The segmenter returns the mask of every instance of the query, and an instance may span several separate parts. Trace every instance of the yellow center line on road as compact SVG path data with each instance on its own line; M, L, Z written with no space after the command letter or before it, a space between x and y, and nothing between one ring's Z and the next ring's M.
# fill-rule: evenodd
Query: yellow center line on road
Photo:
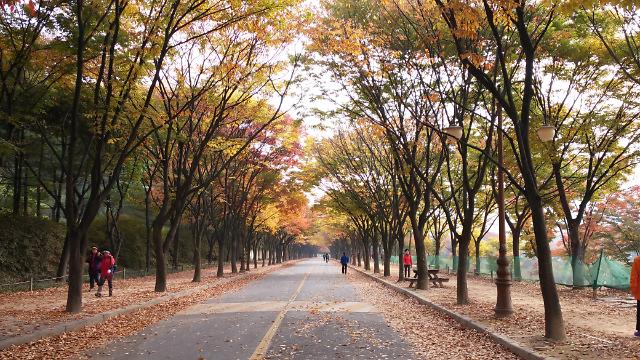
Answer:
M287 312L301 291L306 281L310 274L310 272L306 272L305 276L296 290L288 301L286 305L278 314L276 318L271 326L266 333L249 359L252 360L259 360L263 359L273 339Z

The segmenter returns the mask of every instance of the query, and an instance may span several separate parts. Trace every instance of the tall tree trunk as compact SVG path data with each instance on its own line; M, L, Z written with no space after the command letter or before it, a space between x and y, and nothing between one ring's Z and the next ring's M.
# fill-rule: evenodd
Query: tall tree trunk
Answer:
M384 276L387 277L391 275L390 268L390 256L391 258L390 252L386 248L383 255L384 261L383 267L384 271Z
M58 265L56 275L57 280L55 281L61 282L66 274L67 268L69 264L70 254L70 242L68 228L65 237L64 244Z
M398 276L398 281L403 281L404 279L404 271L402 263L402 255L404 251L404 234L403 234L401 229L400 229L396 231L396 232L398 247L398 271L399 269Z
M417 289L428 289L429 285L428 278L428 271L426 255L426 250L424 242L424 229L419 220L415 211L412 211L410 218L412 229L412 234L415 241L415 246L417 262L417 270L418 278L416 286Z
M253 261L254 269L257 269L258 265L258 249L257 238L256 241L255 246L254 244L252 251L253 249Z
M69 270L68 287L66 309L67 312L76 313L80 312L82 305L82 293L83 271L84 258L82 252L82 237L87 235L82 233L79 229L73 227L69 234L70 253L69 264Z
M513 262L513 279L517 281L522 280L521 270L520 257L519 258L520 253L519 249L520 243L520 236L521 230L519 227L515 227L512 231L512 240Z
M154 250L156 262L155 287L156 292L166 292L166 285L167 281L166 276L167 275L166 266L165 253L163 247L163 243L162 230L164 222L159 222L157 218L154 222L152 230L152 237L154 246Z
M150 207L151 207L150 200L150 189L145 192L145 200L144 198L145 206L145 229L146 241L145 264L145 272L148 273L150 269L151 250L152 236L151 222Z
M52 217L55 222L58 223L60 222L61 214L61 208L62 206L61 199L63 183L63 174L61 170L60 177L55 179L56 185L56 189L54 201L54 205L52 209ZM53 169L54 177L55 178L57 171L57 169Z
M364 255L364 266L367 271L371 270L370 262L371 258L370 253L370 247L368 243L363 241Z
M460 240L459 245L459 249L457 273L457 286L456 290L457 296L457 304L462 305L468 304L467 272L467 268L469 249L469 241Z
M390 276L390 256L391 258L390 250L391 245L392 247L391 240L391 236L389 231L383 231L382 234L383 261L383 276L387 277Z
M540 285L544 303L545 313L545 337L559 340L564 339L565 335L564 325L560 303L554 279L553 272L551 254L547 234L543 207L538 196L532 195L529 200L532 218L533 227L536 240L536 244L538 260L538 268L540 281Z
M236 232L232 230L230 233L231 243L230 256L232 273L234 274L238 273L237 262L237 244L238 238L237 240Z
M218 240L218 248L217 261L218 259L217 268L217 277L223 277L224 271L224 237L219 237Z
M451 251L452 253L452 271L457 271L459 262L458 251L458 242L456 237L453 232L450 232Z
M23 207L23 211L22 212L23 216L28 216L28 175L27 171L23 171L24 175L23 184L23 199L22 203Z
M200 282L201 280L201 258L200 251L202 234L201 233L198 228L197 232L194 247L194 275L192 281L193 282Z
M39 181L36 181L36 216L40 219L42 215L41 213L42 191L41 186ZM38 168L37 179L42 179L42 173L44 153L44 141L41 135L40 148L38 164Z
M574 219L575 220L568 221L568 229L567 234L569 238L571 254L572 280L573 286L580 287L590 285L589 283L585 281L585 267L583 262L584 258L584 254L582 250L583 249L580 237L579 228L580 222Z
M14 215L20 215L20 210L22 191L22 168L23 150L19 150L14 159L13 187L12 211ZM19 130L19 140L23 139L24 130ZM19 144L19 147L22 147L22 144ZM21 143L21 141L18 142Z
M175 237L173 240L174 249L173 250L173 263L172 265L174 270L177 270L179 265L179 255L180 235L180 225L179 223L175 226L177 226ZM180 218L176 221L180 222Z
M214 238L212 232L208 231L207 232L207 243L208 247L207 254L207 261L210 265L213 261Z
M285 262L289 260L289 248L288 250L289 245L285 243L282 248L283 249L282 256L282 262Z
M374 236L372 240L373 246L374 269L374 273L380 273L380 267L379 260L380 258L379 253L379 249L378 245L379 245L377 237L375 233Z
M475 251L475 267L474 274L476 275L480 275L480 267L481 263L480 254L480 241L474 241Z

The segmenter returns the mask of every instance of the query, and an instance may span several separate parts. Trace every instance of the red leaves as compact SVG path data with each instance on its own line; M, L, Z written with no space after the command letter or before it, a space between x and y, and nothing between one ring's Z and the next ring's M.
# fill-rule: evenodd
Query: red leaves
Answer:
M0 0L0 9L4 10L7 9L11 12L15 12L16 10L16 5L18 5L20 1L16 0ZM33 17L37 16L37 12L35 3L33 0L29 0L25 5L25 11L28 16Z

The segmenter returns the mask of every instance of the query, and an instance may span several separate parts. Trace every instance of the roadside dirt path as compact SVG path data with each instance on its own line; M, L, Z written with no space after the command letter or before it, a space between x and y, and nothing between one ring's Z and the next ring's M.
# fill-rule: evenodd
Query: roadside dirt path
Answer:
M155 279L154 275L123 280L119 279L114 280L114 296L98 298L94 296L96 288L90 292L88 283L83 285L83 310L77 314L70 314L65 312L67 290L66 286L43 289L30 292L0 293L0 340L29 333L35 330L60 322L82 318L120 308L128 305L145 302L152 299L165 296L198 286L216 277L217 267L208 267L202 270L202 283L192 283L193 270L188 270L168 275L166 293L158 293L154 291ZM225 277L231 276L229 266L225 271Z

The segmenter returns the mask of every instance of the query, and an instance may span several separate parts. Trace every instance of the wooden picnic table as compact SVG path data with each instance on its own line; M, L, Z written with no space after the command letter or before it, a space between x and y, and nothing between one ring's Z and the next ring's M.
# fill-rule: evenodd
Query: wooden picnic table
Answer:
M428 268L428 276L429 280L433 283L434 287L443 287L443 282L448 282L449 280L450 279L438 276L439 270L440 269L434 268ZM413 269L414 274L413 278L409 279L410 283L409 286L410 288L414 285L412 284L417 281L418 272L417 269Z

